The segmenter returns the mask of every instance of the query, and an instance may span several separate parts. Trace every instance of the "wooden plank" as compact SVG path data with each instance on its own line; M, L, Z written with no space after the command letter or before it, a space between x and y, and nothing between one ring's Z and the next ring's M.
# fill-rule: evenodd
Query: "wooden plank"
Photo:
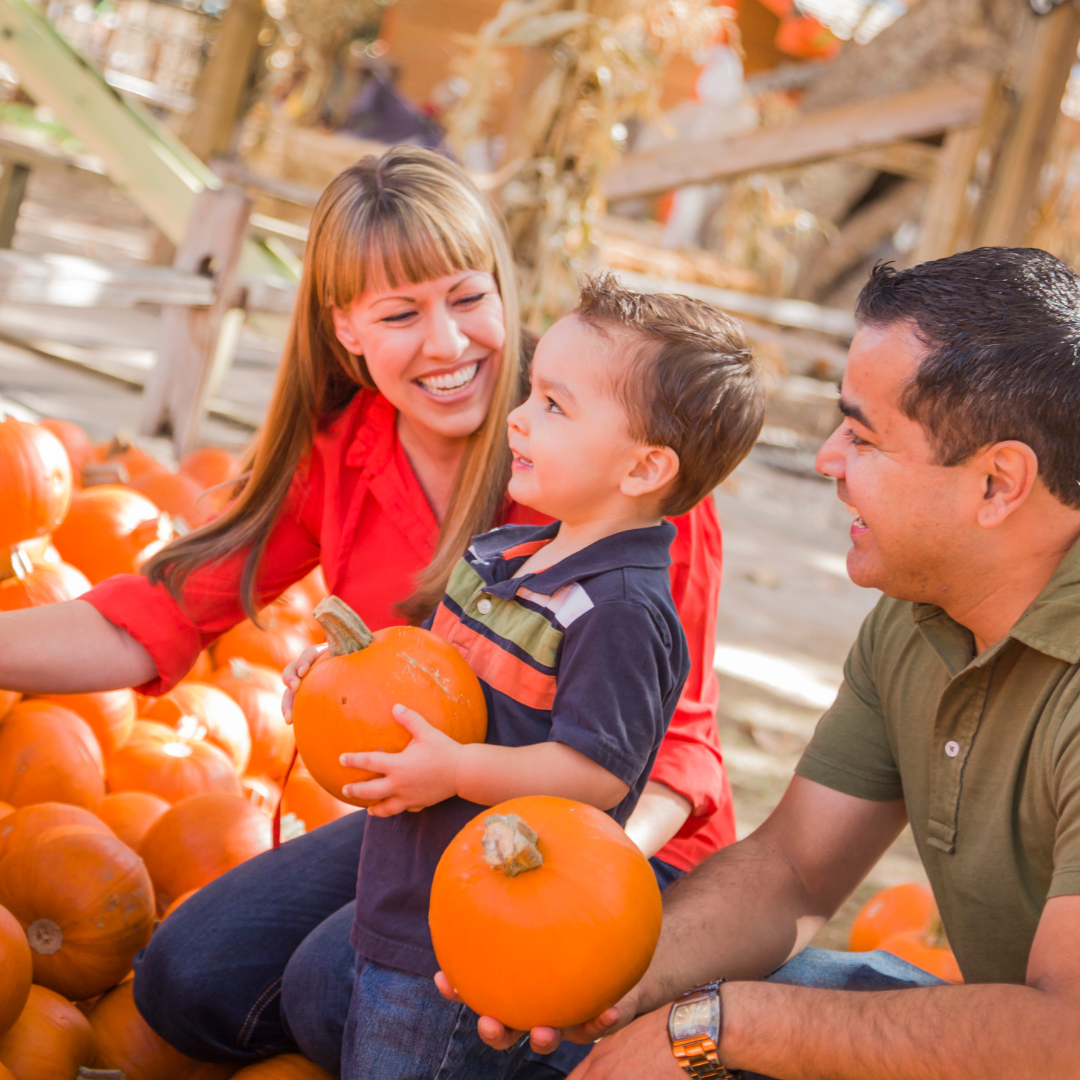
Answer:
M646 154L629 155L604 179L604 193L610 201L657 194L689 184L706 183L752 171L800 165L924 137L977 123L983 110L986 88L982 82L969 85L946 85L803 115L796 123L775 129L757 130L723 139L675 143Z
M224 158L218 158L211 163L212 170L222 179L239 185L245 188L308 208L314 208L322 194L322 189L315 186L261 175L253 172L237 162Z
M195 445L211 387L217 341L222 320L230 305L237 269L246 236L251 203L238 187L201 193L191 215L187 233L178 250L175 265L176 270L213 276L216 297L211 307L167 307L162 311L160 344L157 363L148 378L143 397L140 430L143 434L171 436L179 454L185 453Z
M957 252L965 214L968 188L974 171L979 150L983 142L983 126L956 129L948 134L943 145L938 171L928 190L920 223L919 237L913 256L914 264L945 257Z
M762 296L711 286L622 270L614 270L616 275L628 288L647 293L675 293L703 300L716 306L731 314L744 315L780 325L816 331L849 340L857 329L853 313L838 309L828 308L806 301Z
M20 210L25 193L30 170L27 165L15 162L9 162L4 165L3 174L0 178L0 249L10 249L13 242Z
M845 156L842 160L872 168L879 171L922 181L932 181L936 175L941 152L939 148L922 142L907 141L883 147L866 150Z

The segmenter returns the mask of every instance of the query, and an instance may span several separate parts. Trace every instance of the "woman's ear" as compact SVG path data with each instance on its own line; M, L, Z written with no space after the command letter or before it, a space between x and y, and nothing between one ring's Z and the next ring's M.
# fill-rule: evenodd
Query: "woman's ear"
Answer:
M335 334L338 340L347 351L355 355L362 355L364 350L354 327L350 311L341 309L335 305L331 307L331 313Z
M665 446L643 448L635 465L624 478L620 486L622 493L631 497L639 497L657 492L668 486L677 476L680 466L679 456L672 448Z

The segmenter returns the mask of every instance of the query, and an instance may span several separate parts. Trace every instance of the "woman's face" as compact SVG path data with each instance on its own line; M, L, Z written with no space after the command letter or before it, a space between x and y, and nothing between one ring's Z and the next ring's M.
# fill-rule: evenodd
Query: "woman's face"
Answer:
M494 275L480 271L460 271L440 278L394 288L368 290L356 298L348 308L332 310L336 335L341 344L353 354L363 356L374 384L417 432L454 440L466 438L480 427L490 406L503 356L506 335L503 306Z

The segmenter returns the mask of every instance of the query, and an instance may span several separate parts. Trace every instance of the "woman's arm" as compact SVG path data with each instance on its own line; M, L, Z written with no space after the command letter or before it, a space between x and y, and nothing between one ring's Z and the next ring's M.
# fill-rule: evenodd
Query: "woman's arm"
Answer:
M663 848L682 828L691 814L693 807L689 800L666 785L650 779L647 783L638 802L626 826L626 832L645 855L650 858Z
M392 816L405 810L418 810L456 795L482 805L494 805L508 799L528 795L551 795L574 799L607 810L621 802L629 790L628 785L579 751L555 741L520 747L509 747L478 743L461 745L435 728L414 711L397 704L393 716L412 735L412 741L401 753L354 753L341 755L341 763L347 767L365 769L382 774L378 779L347 785L343 794L353 798L380 800L367 811L374 816Z
M0 687L25 693L79 693L139 686L157 677L157 669L149 653L131 635L108 620L90 604L80 599L0 614Z

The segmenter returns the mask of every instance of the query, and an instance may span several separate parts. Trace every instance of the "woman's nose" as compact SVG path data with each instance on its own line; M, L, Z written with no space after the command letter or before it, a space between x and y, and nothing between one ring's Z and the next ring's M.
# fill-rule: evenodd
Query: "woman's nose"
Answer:
M469 338L463 333L456 320L443 308L436 308L429 316L426 322L423 354L428 358L447 361L456 360L465 350L469 343Z
M817 472L824 476L839 480L845 477L845 459L843 441L843 432L845 424L841 423L820 448L816 455L814 465Z

